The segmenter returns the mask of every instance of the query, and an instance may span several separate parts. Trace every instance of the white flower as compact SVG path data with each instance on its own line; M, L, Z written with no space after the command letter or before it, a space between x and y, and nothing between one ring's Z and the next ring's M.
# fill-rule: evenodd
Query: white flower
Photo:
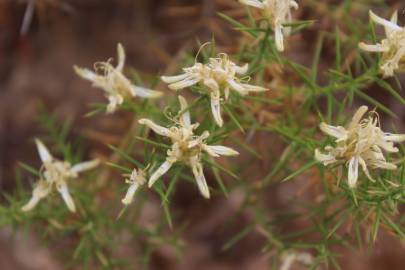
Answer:
M39 181L34 188L32 196L29 202L21 208L24 211L29 211L33 209L41 199L45 197L55 188L58 190L70 211L75 212L75 205L70 195L67 184L67 181L74 178L77 178L79 173L83 171L89 170L95 167L99 164L99 160L95 160L79 163L73 166L68 162L55 159L49 152L43 143L38 139L35 140L37 146L38 152L43 164L40 170L40 177Z
M298 5L296 1L290 0L265 0L261 1L257 0L240 0L240 2L246 5L254 7L262 10L263 17L269 21L275 33L275 38L276 46L279 51L284 51L284 35L290 35L291 27L285 27L282 25L292 22L291 8L298 9Z
M399 151L397 147L393 147L395 142L401 142L405 140L405 135L386 133L382 131L379 125L379 121L378 116L375 112L371 112L367 118L362 119L368 110L368 106L363 106L358 109L353 118L347 127L337 126L332 126L325 123L320 123L320 129L326 134L335 138L336 146L326 146L324 154L318 149L315 150L315 158L326 166L334 164L348 164L348 183L351 188L355 187L358 177L358 167L360 166L369 179L373 180L368 170L368 165L372 168L377 168L389 170L394 170L398 167L394 164L386 161L383 152L395 153Z
M150 187L164 174L168 171L175 162L182 162L190 166L193 173L199 189L202 195L206 198L210 197L209 189L206 182L203 172L203 168L201 162L201 155L203 150L213 157L238 155L238 152L228 147L217 145L208 145L204 142L209 136L209 132L205 131L199 136L194 135L194 130L198 127L199 123L191 124L189 112L187 110L188 105L185 99L181 96L179 96L179 100L181 107L181 112L184 112L171 128L166 128L156 124L152 121L148 119L140 119L139 123L147 126L159 135L167 137L171 139L172 143L171 149L167 150L167 156L166 160L151 176L147 185Z
M281 270L290 270L295 261L296 262L306 266L310 266L313 262L313 258L311 254L304 252L286 251L281 255L281 259L282 263L280 269Z
M379 43L374 45L370 45L360 42L359 46L362 50L372 52L382 52L382 63L381 68L383 75L387 77L394 76L394 72L397 70L405 70L405 28L397 25L398 13L396 12L393 14L390 21L384 19L378 16L371 11L369 11L371 20L380 25L384 26L385 30L386 38Z
M126 183L130 184L130 185L124 198L122 201L123 204L128 205L132 203L135 193L138 188L146 183L146 179L144 170L139 170L133 169L129 179L126 180Z
M144 98L156 98L162 96L161 92L148 89L138 86L133 85L129 79L123 74L123 70L125 62L125 53L122 45L118 44L117 48L118 54L118 63L116 67L111 65L110 61L96 63L95 68L96 72L87 69L74 66L75 72L81 77L93 83L93 86L103 89L105 92L106 97L109 101L107 108L107 113L112 113L116 110L117 106L121 105L126 98L138 96Z
M245 83L238 75L242 75L246 73L248 69L248 64L241 66L236 65L234 62L230 61L228 55L223 53L216 58L210 58L208 64L196 63L191 67L183 68L184 73L176 76L162 76L161 79L165 82L169 84L169 89L178 90L192 86L201 83L208 88L210 93L212 114L216 122L220 127L224 124L221 116L220 105L222 91L225 96L225 100L227 100L229 96L229 91L233 90L242 95L246 95L250 92L257 92L266 91L267 89Z

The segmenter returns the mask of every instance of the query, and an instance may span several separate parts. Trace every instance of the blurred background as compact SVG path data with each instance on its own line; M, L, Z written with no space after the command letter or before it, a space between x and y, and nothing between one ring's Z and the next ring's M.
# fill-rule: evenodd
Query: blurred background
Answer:
M80 136L86 138L85 151L87 156L109 155L105 143L118 144L124 131L129 128L131 117L120 113L110 116L101 115L90 119L82 116L90 110L89 103L104 102L101 90L91 88L89 83L78 78L72 70L72 65L91 67L94 62L116 56L116 43L121 42L127 50L127 66L132 67L148 78L164 73L178 71L177 65L183 54L196 48L197 40L208 41L214 36L219 47L217 51L236 52L241 36L216 14L220 11L235 18L244 18L246 10L235 0L34 0L0 0L0 190L4 192L13 191L16 167L20 161L39 166L33 137L43 134L38 118L42 109L53 115L62 122L69 120L73 123L71 137ZM267 255L260 252L266 240L258 233L253 233L227 252L221 250L223 243L230 238L248 223L250 213L242 213L239 221L230 228L222 226L227 219L236 214L243 197L240 190L236 190L227 198L215 198L208 202L198 198L197 192L177 196L174 203L185 215L192 216L193 224L183 232L188 246L180 260L170 249L159 250L153 258L151 269L208 269L212 270L245 269L270 269L267 260ZM7 228L0 231L0 270L63 269L63 265L54 255L50 247L43 246L35 235L28 236L14 235ZM320 31L333 31L340 15L326 16L330 10L339 10L339 5L345 1L298 1L301 9L294 13L294 17L304 20L312 19L317 20L314 26L291 38L287 54L301 63L308 63L312 57L308 52L314 52L316 33ZM374 252L346 250L340 250L344 255L344 269L366 270L405 269L405 246L389 236L380 237ZM395 103L384 93L371 89L371 95L390 107L400 116L398 122L403 123L404 107ZM287 189L295 189L292 183L267 194L271 206L284 206ZM395 9L403 10L404 2L399 1L385 1L391 11L384 11L385 16ZM321 64L327 66L334 53L326 45ZM151 212L160 211L159 204L151 206ZM363 12L364 22L368 22L367 13ZM399 131L405 132L404 125L398 127ZM405 21L401 11L400 20ZM369 1L377 4L384 1ZM167 91L162 85L159 90ZM403 77L399 78L404 86Z

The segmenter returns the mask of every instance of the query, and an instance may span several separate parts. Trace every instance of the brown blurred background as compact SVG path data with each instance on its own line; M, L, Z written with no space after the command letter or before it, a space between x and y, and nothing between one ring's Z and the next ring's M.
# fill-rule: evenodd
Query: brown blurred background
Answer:
M168 68L176 69L175 62L180 53L195 48L197 38L204 42L214 35L222 51L233 52L237 49L239 34L217 17L216 12L221 11L237 18L244 17L245 11L237 1L229 0L79 0L0 0L0 188L1 192L13 190L15 169L21 160L30 164L38 164L32 138L43 133L38 121L38 112L42 107L62 121L66 119L74 121L71 137L81 135L93 143L87 146L87 152L97 152L107 155L109 151L101 142L118 143L124 130L128 129L129 119L126 115L102 116L89 119L82 116L90 110L88 104L105 100L100 90L90 88L89 84L74 75L72 65L91 67L94 62L114 57L117 42L121 42L127 50L127 65L133 67L149 77L160 74ZM213 200L209 203L199 201L194 205L188 205L192 199L185 196L178 198L175 204L192 213L204 208L205 215L194 215L194 226L185 232L188 247L184 258L179 262L170 250L162 250L156 257L151 269L208 269L212 270L243 269L270 269L266 256L260 252L265 240L259 235L254 233L228 252L220 252L222 244L240 230L247 221L243 219L229 231L220 226L236 212L243 196L237 189L227 198ZM9 229L0 231L0 270L63 269L62 264L55 259L47 248L40 245L35 236L30 237L29 241L23 241L19 236L12 238ZM371 256L345 251L345 269L404 269L404 246L387 236L378 241L376 249ZM328 8L328 2L335 4L340 1L299 1L302 9L294 14L301 19L314 19L319 20L312 29L292 38L289 54L304 64L310 56L305 52L314 50L314 31L334 29L332 20L322 18L322 8ZM380 98L403 118L404 110L384 94L376 92L375 96ZM33 9L32 19L22 23L31 4ZM390 6L400 8L401 1L386 1ZM277 196L285 190L275 191ZM25 33L21 33L24 23ZM325 56L332 54L326 50ZM283 205L281 195L279 204Z

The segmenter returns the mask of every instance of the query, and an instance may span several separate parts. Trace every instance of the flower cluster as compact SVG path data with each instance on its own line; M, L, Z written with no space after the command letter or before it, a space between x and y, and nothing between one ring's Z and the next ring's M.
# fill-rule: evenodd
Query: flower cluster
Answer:
M265 0L261 1L257 0L240 0L240 2L246 5L254 7L260 9L264 18L268 21L273 28L275 35L275 40L276 46L279 51L284 51L284 36L285 36L290 34L291 28L283 25L291 22L292 20L291 9L298 9L298 5L296 1L290 0Z
M115 112L116 108L123 103L126 98L138 96L144 98L158 98L163 94L160 92L133 85L129 79L123 74L123 70L125 63L125 51L121 44L117 44L118 59L118 63L116 67L111 65L110 61L96 63L95 68L96 72L75 66L74 67L75 72L81 77L93 83L93 86L103 89L107 98L109 101L106 112L111 113Z
M167 152L167 158L151 176L148 182L148 186L150 187L164 174L168 171L175 162L181 162L191 167L192 171L201 194L206 198L210 197L209 189L203 172L203 167L201 161L201 156L203 151L214 157L225 156L231 156L238 155L238 152L228 147L217 145L209 145L205 143L206 139L209 138L209 132L205 131L199 136L194 135L194 131L200 125L197 123L191 124L190 115L188 111L187 112L188 105L185 99L181 96L179 96L179 100L181 108L181 114L178 121L175 121L174 125L168 128L159 125L148 119L140 119L139 123L147 126L159 135L170 138L172 143L171 147Z
M220 109L221 96L223 92L226 101L228 99L230 90L235 91L242 95L246 95L250 92L260 92L265 91L268 89L258 86L248 84L242 79L237 76L246 74L248 70L248 63L240 67L230 60L227 54L223 53L216 58L210 58L208 64L196 63L191 67L183 68L184 74L173 76L162 76L161 79L165 82L169 84L169 89L178 90L192 86L201 83L206 87L210 94L212 115L219 126L223 126L223 121Z
M396 12L393 14L390 21L384 19L378 16L371 11L370 12L370 16L371 20L378 24L384 26L385 30L386 38L379 43L374 45L369 45L362 42L358 44L362 50L372 52L382 52L382 62L381 69L384 76L389 77L394 76L394 72L397 70L401 71L405 69L405 28L397 25L398 13Z
M76 208L73 200L69 192L67 182L72 179L77 178L79 173L93 168L98 165L99 161L95 160L79 163L73 166L67 161L61 161L54 158L43 143L38 139L35 140L39 155L43 164L40 170L40 177L39 181L34 188L32 196L28 203L22 207L22 211L29 211L33 209L41 199L42 199L48 195L55 187L61 195L65 203L70 211L75 212Z
M336 146L326 146L324 154L317 148L315 152L315 158L326 166L334 164L348 164L348 181L349 187L355 187L358 179L358 167L360 166L369 179L373 180L367 167L384 169L389 170L393 170L397 168L395 164L388 162L384 156L383 151L391 153L395 153L399 151L397 147L394 147L394 143L405 141L405 135L387 133L382 131L379 125L379 121L378 116L375 112L371 112L368 117L363 119L368 110L367 106L361 106L354 115L351 121L347 127L329 125L325 123L320 123L320 129L326 134L335 138Z
M146 174L144 170L139 170L133 169L129 179L126 180L126 182L131 185L130 186L124 198L122 201L123 204L128 205L132 203L134 195L138 188L146 183Z

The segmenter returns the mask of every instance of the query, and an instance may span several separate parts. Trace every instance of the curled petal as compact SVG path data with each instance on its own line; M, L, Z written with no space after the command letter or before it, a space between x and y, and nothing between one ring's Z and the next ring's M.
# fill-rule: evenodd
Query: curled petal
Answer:
M138 123L145 125L151 129L156 133L162 136L170 137L171 133L169 129L156 124L152 121L148 119L143 118L143 119L138 120Z
M74 202L69 192L68 187L66 183L63 183L58 186L58 190L60 193L64 201L68 208L71 212L75 212L76 210Z
M125 51L121 43L118 43L117 48L118 60L118 64L116 68L117 71L121 72L123 70L125 63Z
M336 138L340 140L343 140L347 138L347 133L348 133L346 129L340 126L335 126L329 125L323 122L320 125L320 127L321 131L328 135L329 135Z
M355 128L360 122L364 115L368 110L368 107L364 105L363 105L356 111L348 127L349 130Z
M315 152L315 159L320 162L324 164L323 165L327 166L336 162L337 162L336 158L331 154L325 154L321 153L319 149L316 149Z
M43 163L47 162L51 162L53 158L49 151L46 147L42 142L41 140L37 139L35 139L35 141L40 158Z
M218 126L222 127L223 123L223 121L221 115L220 106L220 102L219 93L217 92L212 92L211 95L211 108L214 119L218 125Z
M191 125L190 114L188 110L188 104L185 98L181 96L178 97L182 113L181 117L181 121L183 125L183 126L188 127L192 126Z
M359 158L359 163L361 166L363 171L368 178L372 181L374 181L374 180L371 176L367 167L367 165L364 159L360 157Z
M79 163L72 166L71 171L75 174L77 174L84 171L90 170L94 168L99 165L100 161L97 159L89 161Z
M148 185L149 188L152 187L155 182L164 174L170 169L174 162L166 160L151 176L149 180Z
M348 184L350 188L356 187L354 186L356 185L358 178L358 172L359 158L360 157L356 156L352 158L351 158L349 162L348 171Z
M166 83L171 84L176 82L181 81L185 79L190 76L189 74L185 73L183 74L182 74L174 76L161 76L162 81Z
M235 80L231 78L227 79L227 83L231 86L230 87L242 95L244 95L248 94L248 90L245 88L243 84L235 82Z
M204 150L209 154L214 157L225 156L232 156L239 155L239 153L231 148L219 145L208 145L204 144L203 147Z
M134 96L138 96L144 98L157 98L162 96L163 94L162 92L153 90L138 86L132 86L132 87L131 91Z
M371 20L377 23L378 24L383 25L385 28L390 30L391 31L398 31L402 30L402 28L392 22L382 18L378 16L370 10L369 13Z
M24 205L21 209L24 212L32 210L37 204L39 201L45 197L50 193L51 187L49 183L45 181L42 181L40 180L36 187L33 189L33 193L31 198L28 203Z
M204 198L209 199L210 197L209 189L204 175L202 166L200 162L193 162L192 169L196 182L201 194L202 194Z
M84 68L81 68L77 66L73 66L74 70L76 74L84 79L85 79L89 81L94 82L98 80L100 76L98 75L94 72Z
M137 183L131 184L125 196L122 200L122 203L126 205L128 205L132 203L135 193L139 186Z

